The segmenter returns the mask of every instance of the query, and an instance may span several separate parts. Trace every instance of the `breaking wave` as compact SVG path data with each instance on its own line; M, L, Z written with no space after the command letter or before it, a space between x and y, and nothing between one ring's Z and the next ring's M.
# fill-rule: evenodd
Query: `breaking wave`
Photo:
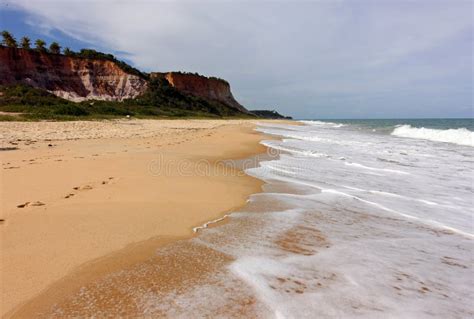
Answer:
M299 121L302 123L307 124L305 125L320 126L326 127L337 128L344 127L345 125L340 123L326 122L320 121L316 121L312 120L314 121Z
M392 135L400 137L405 137L409 138L422 139L440 142L445 142L474 147L474 132L471 131L465 128L451 129L442 130L436 129L432 129L421 127L422 128L413 127L409 125L400 125L395 128L391 134Z

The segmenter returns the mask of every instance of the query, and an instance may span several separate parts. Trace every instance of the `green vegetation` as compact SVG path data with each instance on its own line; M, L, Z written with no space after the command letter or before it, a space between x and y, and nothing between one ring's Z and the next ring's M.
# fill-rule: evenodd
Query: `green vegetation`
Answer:
M100 101L87 101L76 103L58 97L48 92L25 85L5 86L0 86L0 111L23 113L18 116L0 116L0 121L9 120L38 120L47 119L52 120L103 119L130 116L141 118L181 118L185 117L200 118L245 117L250 117L216 101L210 101L180 92L169 85L165 79L151 79L148 90L142 95L134 99L129 99L122 102Z
M27 37L22 37L21 41L20 42L21 46L23 49L27 49L27 50L31 49L31 40Z
M68 48L64 48L63 55L76 58L105 60L113 62L126 72L148 80L148 89L141 95L133 99L128 99L121 102L107 101L87 101L76 103L58 97L44 90L38 89L25 85L0 86L0 111L13 113L0 116L0 121L13 120L30 120L51 119L58 120L97 119L129 116L150 118L166 118L189 117L197 118L210 117L214 118L231 117L252 117L252 115L245 114L219 101L206 99L182 92L172 87L164 77L150 78L149 74L144 73L109 54L104 53L91 49L82 49L77 53ZM61 46L56 42L52 42L48 49L45 41L38 38L35 42L35 51L43 53L49 53L61 56ZM3 45L10 47L17 47L16 39L7 31L2 31ZM31 40L27 37L23 37L20 42L22 49L31 50ZM209 77L212 79L227 82L219 78ZM182 73L197 75L197 73Z
M35 42L36 50L40 52L47 52L46 47L45 49L46 43L44 40L38 39Z
M208 78L208 79L220 81L225 83L230 84L227 81L221 78L215 77L213 76L207 77L198 73L199 72L190 72L176 71L171 72L173 73L185 75L193 75Z
M242 116L242 113L220 102L206 99L183 93L171 86L165 78L152 78L148 84L148 90L142 95L134 99L127 100L125 104L143 107L148 106L153 106L160 109L175 110L180 110L180 112L195 112L207 114L207 116L223 117L232 116Z
M71 56L75 53L68 47L66 47L63 52L64 55L67 56Z
M17 47L17 43L16 39L12 36L12 34L5 30L1 32L2 38L3 36L2 44L8 47Z
M144 79L148 79L148 74L140 71L125 62L118 59L113 55L104 53L91 49L82 49L78 52L74 52L69 48L64 49L64 55L67 56L79 58L108 60L116 63L123 71L140 77ZM48 50L46 47L46 42L41 39L37 39L35 42L36 51L44 53L61 54L61 48L60 44L56 42L52 42ZM3 38L2 45L9 47L17 47L17 42L11 33L5 30L1 34ZM27 36L21 39L21 47L24 49L31 49L30 40Z
M253 110L249 112L251 112L257 116L261 118L272 119L292 119L292 117L279 114L277 111L273 110Z
M60 45L56 42L52 42L49 48L49 52L53 54L60 54L61 49Z

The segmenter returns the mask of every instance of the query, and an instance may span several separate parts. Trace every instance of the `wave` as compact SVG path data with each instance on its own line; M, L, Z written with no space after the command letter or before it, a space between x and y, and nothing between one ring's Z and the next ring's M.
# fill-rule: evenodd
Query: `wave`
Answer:
M315 121L299 121L301 122L308 125L317 126L324 126L334 128L339 128L345 126L344 124L331 122Z
M356 163L346 162L345 165L350 166L351 166L368 170L384 172L396 173L397 174L409 175L410 173L405 172L403 171L391 169L384 169L371 167Z
M330 157L328 154L316 152L314 151L304 150L300 150L287 147L284 147L280 145L275 145L269 141L264 141L260 143L269 148L294 154L306 156L319 158L321 157L325 157L329 158Z
M409 219L415 220L423 224L429 225L437 228L444 229L449 231L454 232L469 238L474 238L474 234L449 226L437 221L433 220L426 219L401 212L397 211L375 202L364 199L360 197L345 193L337 190L331 189L322 189L321 192L324 193L331 193L336 195L340 195L345 197L352 198L359 201L373 206L385 211L399 215Z
M438 129L432 129L421 127L422 128L413 127L410 125L400 125L395 128L391 134L392 135L400 137L404 137L418 139L422 139L440 142L445 142L474 147L474 132L471 131L465 128L451 129L442 130Z

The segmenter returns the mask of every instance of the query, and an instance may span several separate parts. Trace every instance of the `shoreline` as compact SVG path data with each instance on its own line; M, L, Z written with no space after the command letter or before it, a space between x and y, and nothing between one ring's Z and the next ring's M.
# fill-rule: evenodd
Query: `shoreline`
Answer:
M217 165L221 160L246 158L263 152L266 148L258 143L266 136L253 130L256 121L174 121L156 121L157 126L166 126L169 134L157 136L152 131L149 137L142 137L85 139L66 141L46 139L25 145L26 149L5 152L4 163L14 167L27 158L37 154L39 164L17 169L3 169L4 183L12 186L6 193L3 209L6 221L1 227L4 248L2 254L11 257L14 250L23 252L24 256L15 256L2 266L3 296L2 316L24 317L45 306L51 301L112 270L122 268L144 260L158 247L196 236L193 230L220 219L228 212L245 205L248 196L261 191L262 181L246 175L222 176L224 172ZM63 175L60 181L50 181L49 190L57 193L66 183L65 179L73 179L82 175L100 177L98 183L85 183L92 188L78 189L66 204L64 198L53 197L41 199L46 205L21 208L13 207L19 200L19 187L25 187L25 178L45 178L44 174L34 174L40 170L50 174L58 170L75 171L75 176ZM168 194L157 195L149 189L164 191L162 183L157 183L155 176L143 175L144 171L136 168L157 158L152 145L160 142L160 160L173 162L184 160L194 164L205 159L210 164L211 176L186 176L186 185L193 184L190 188L183 190L178 172L172 167L165 182ZM30 282L14 280L27 272L36 282L32 290ZM102 170L109 171L111 166L116 166L114 172L125 176L112 176L112 180L107 180ZM172 195L179 196L194 196L191 201L182 202L178 197L172 204L168 203ZM149 213L137 217L130 213L129 209L136 209L137 205ZM63 152L61 164L66 166L60 169L50 161ZM81 228L55 229L75 223L82 223ZM27 251L45 254L40 258L36 256L26 258ZM117 216L117 211L104 214L111 206L127 217ZM91 249L84 246L91 242L98 246ZM125 175L125 169L131 169L135 174ZM40 190L36 190L38 198L46 194ZM95 224L90 222L99 217L102 222ZM59 232L42 239L45 233ZM145 204L138 201L145 197L149 202ZM164 210L174 208L174 213L170 218L170 212ZM153 222L157 228L143 226ZM16 225L16 233L7 231ZM129 231L138 226L142 231ZM97 199L106 195L107 201ZM76 245L84 239L86 244ZM75 237L72 241L64 236ZM149 120L146 125L154 125ZM155 213L157 206L161 212ZM202 142L206 145L195 145ZM90 135L93 130L85 133Z

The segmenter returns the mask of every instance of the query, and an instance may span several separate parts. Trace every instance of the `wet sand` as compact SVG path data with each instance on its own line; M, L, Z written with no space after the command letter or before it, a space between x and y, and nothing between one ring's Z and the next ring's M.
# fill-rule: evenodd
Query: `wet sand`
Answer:
M54 303L63 304L73 315L75 306L67 306L67 296L76 294L80 288L107 274L132 267L152 258L157 247L168 245L180 245L180 240L194 235L192 229L243 205L250 194L261 191L262 182L244 174L238 169L229 169L220 160L245 158L266 150L258 143L264 136L252 130L256 123L249 121L155 121L133 120L134 121L60 123L54 122L26 123L0 123L2 135L2 212L0 229L2 242L2 305L1 312L3 316L30 317L48 313ZM186 281L188 277L200 276L199 267L206 270L230 260L228 256L195 250L196 255L205 256L175 277L169 274L160 280L160 287L177 287L175 280ZM117 306L117 299L105 299L101 308L104 315ZM162 262L182 265L177 255L176 260L168 258Z

